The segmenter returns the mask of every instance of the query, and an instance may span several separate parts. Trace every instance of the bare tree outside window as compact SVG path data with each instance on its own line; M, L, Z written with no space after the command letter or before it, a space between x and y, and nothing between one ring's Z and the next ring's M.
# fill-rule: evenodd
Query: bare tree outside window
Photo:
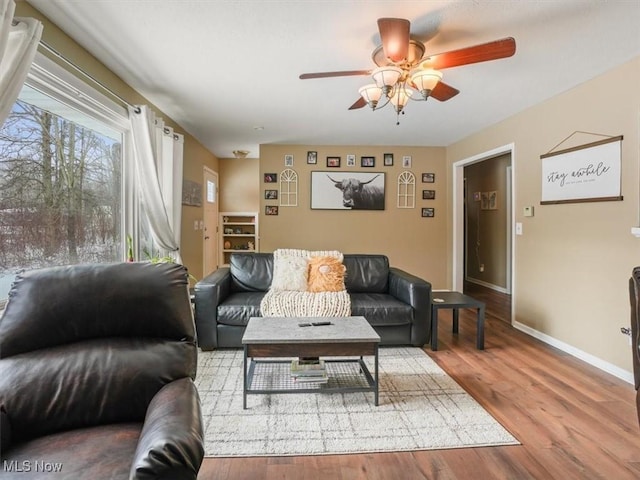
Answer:
M0 131L0 299L4 298L15 273L21 270L48 266L92 262L108 262L121 260L122 156L121 141L87 127L91 122L78 123L19 99Z

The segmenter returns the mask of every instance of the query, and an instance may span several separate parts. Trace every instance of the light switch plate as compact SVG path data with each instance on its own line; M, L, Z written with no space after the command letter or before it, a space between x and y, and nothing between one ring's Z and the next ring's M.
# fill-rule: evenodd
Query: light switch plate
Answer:
M521 222L517 222L515 225L515 231L516 235L523 235L523 225Z

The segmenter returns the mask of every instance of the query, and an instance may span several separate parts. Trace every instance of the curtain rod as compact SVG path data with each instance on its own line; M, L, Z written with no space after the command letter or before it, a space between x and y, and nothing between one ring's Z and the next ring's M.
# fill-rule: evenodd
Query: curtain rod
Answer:
M39 45L43 47L47 51L59 59L99 87L111 96L119 101L125 106L133 108L138 113L140 113L140 107L133 105L120 96L94 77L86 72L69 60L56 50L45 42L40 39Z

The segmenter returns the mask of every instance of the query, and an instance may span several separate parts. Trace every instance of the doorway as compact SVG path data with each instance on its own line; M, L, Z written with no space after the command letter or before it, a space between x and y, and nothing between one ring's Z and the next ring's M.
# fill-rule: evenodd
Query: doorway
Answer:
M218 269L218 218L219 216L218 173L204 166L204 183L206 191L204 206L203 245L203 277Z
M514 307L510 296L513 288L513 246L514 242L513 193L513 145L511 144L453 163L453 290L467 292L478 299L491 298L494 304L496 300L502 303L504 313L500 317L511 324Z

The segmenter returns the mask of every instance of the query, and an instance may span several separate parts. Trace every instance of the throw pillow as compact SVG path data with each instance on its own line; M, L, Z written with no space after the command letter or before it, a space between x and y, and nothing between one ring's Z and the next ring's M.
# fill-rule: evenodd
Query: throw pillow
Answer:
M346 268L339 259L332 256L321 256L309 258L308 291L313 292L336 292L345 290L344 279Z
M279 257L274 257L274 272L271 286L271 290L284 291L307 291L308 270L307 259L302 257L290 256L281 256Z

